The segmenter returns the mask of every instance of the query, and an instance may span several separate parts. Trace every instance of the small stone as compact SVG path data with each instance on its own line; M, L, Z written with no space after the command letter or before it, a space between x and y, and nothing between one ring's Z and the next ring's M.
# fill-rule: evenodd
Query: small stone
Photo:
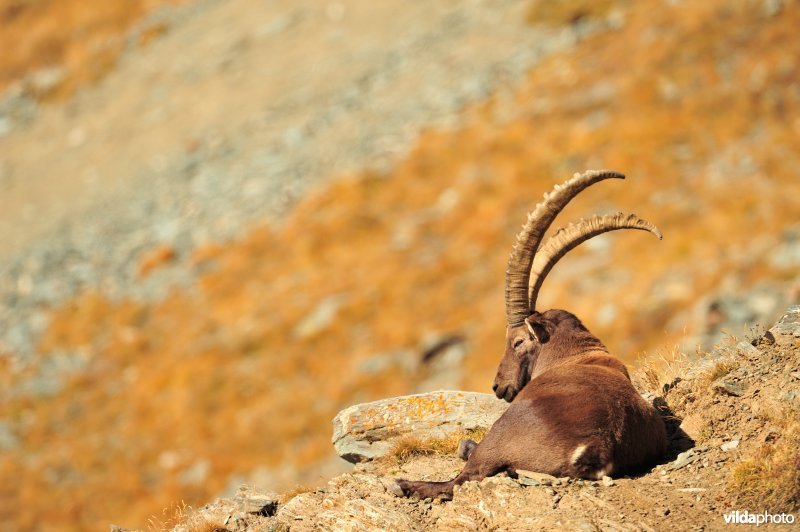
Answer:
M392 484L388 489L389 492L398 497L403 497L405 496L402 489L399 485L395 484Z
M722 451L729 451L735 449L739 446L740 441L737 439L723 443L720 447Z
M603 476L602 478L602 482L604 486L609 487L614 486L614 481L611 477L607 476Z
M742 341L738 343L736 347L741 354L745 355L749 358L754 359L759 359L762 355L761 351L756 347L750 343Z
M60 67L46 67L35 71L28 77L31 89L38 95L47 95L56 89L64 80L66 76L64 69Z
M517 470L516 472L518 477L517 481L522 485L535 486L548 486L553 485L554 481L557 481L556 477L547 474L524 470Z
M0 138L1 138L9 134L13 130L13 125L11 121L8 117L4 116L0 116Z
M670 514L670 509L665 507L661 508L656 509L656 513L659 515L664 516L666 516Z
M234 502L236 502L242 512L249 514L267 516L275 515L280 497L277 493L266 492L268 493L258 492L247 486L241 486L234 498Z
M794 390L791 390L781 394L780 399L785 402L792 402L800 398L800 394L798 394L798 392Z
M677 470L697 461L701 458L699 456L694 450L689 450L678 455L675 461L670 464L665 468L668 470Z
M744 383L729 380L722 378L712 382L712 389L717 392L723 394L736 397L741 397L744 393L747 387Z

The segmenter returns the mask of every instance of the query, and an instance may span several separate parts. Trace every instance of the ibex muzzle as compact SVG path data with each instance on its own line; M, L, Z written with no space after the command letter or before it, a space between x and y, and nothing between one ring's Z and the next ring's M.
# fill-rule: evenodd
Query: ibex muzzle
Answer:
M549 334L543 326L537 312L525 320L523 326L507 327L506 334L506 349L499 365L493 388L498 398L511 402L518 393L530 380L543 344L549 340Z
M566 204L588 186L609 178L623 179L624 175L611 171L591 171L574 177L548 194L529 216L513 247L506 274L505 298L507 323L505 352L499 365L493 388L498 397L512 403L478 445L472 442L462 446L467 463L461 473L450 482L420 482L397 480L405 495L450 498L455 485L506 471L513 476L518 468L562 476L593 478L641 469L659 458L665 450L666 436L663 420L651 405L644 401L631 383L624 364L609 354L605 346L571 313L558 309L537 312L536 301L543 281L554 265L569 251L586 240L611 230L636 229L648 231L662 238L656 226L631 214L592 217L558 230L539 250L543 235Z

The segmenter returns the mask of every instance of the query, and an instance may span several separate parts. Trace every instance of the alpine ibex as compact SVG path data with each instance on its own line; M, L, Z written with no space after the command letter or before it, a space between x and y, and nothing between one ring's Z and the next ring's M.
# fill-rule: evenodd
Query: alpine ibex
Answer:
M638 229L648 231L661 238L661 233L654 225L631 214L596 216L558 230L537 253L542 237L558 214L568 202L588 186L609 178L625 179L623 175L612 171L588 171L557 187L529 214L512 250L506 274L505 301L507 324L505 352L498 369L493 388L498 397L512 403L478 445L469 439L463 442L459 452L467 462L459 475L447 482L396 481L406 496L451 498L454 487L466 481L477 480L505 471L514 477L518 468L556 475L592 479L635 471L652 463L664 454L666 443L665 426L658 412L640 396L631 383L626 367L572 314L563 310L536 311L536 300L543 281L554 265L570 250L594 236L617 229Z

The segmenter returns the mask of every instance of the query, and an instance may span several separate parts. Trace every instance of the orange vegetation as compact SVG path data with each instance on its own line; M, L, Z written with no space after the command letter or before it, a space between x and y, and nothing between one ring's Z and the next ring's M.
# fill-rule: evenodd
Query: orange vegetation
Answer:
M124 31L151 9L159 5L179 2L181 0L137 0L88 2L84 0L0 0L0 94L13 82L39 68L59 66L66 70L64 79L47 94L37 95L43 97L70 95L80 84L97 80L114 65L124 45ZM166 29L154 27L141 35L142 39L147 39L151 34Z
M624 171L630 179L594 186L566 210L565 219L617 208L634 211L656 223L666 235L663 242L633 231L604 237L604 246L584 245L555 269L540 298L543 307L558 306L572 310L617 353L629 361L642 349L657 350L677 340L697 298L730 278L743 287L767 277L790 278L797 273L775 270L757 244L776 238L800 213L800 78L798 74L800 6L789 2L777 17L764 17L758 5L719 1L629 4L622 28L579 43L573 51L549 58L529 74L509 101L497 98L466 111L466 126L456 131L426 131L406 158L385 175L369 172L341 178L302 201L280 229L258 228L234 242L199 249L182 265L198 279L193 289L177 289L159 302L111 301L100 293L86 293L53 312L51 327L40 344L43 358L64 350L85 354L87 365L52 399L17 399L0 406L0 418L24 419L23 449L0 456L0 514L10 526L104 527L111 521L138 526L171 501L204 502L224 488L232 474L286 463L303 469L333 455L329 439L333 413L351 403L409 392L416 375L391 366L375 373L361 372L359 364L379 353L418 346L427 332L461 332L469 344L463 387L488 392L504 338L502 284L508 251L525 215L545 190L580 169L606 167ZM336 302L329 318L310 324L305 320L330 301ZM207 463L207 475L199 482L187 480L186 471ZM613 310L613 319L604 318L603 307Z

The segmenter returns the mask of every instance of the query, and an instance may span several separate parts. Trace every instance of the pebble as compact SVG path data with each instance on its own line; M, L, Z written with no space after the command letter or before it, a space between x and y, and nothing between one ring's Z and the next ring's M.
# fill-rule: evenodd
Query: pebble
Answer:
M725 378L721 378L712 383L712 389L717 392L723 394L736 397L741 397L747 388L745 383L729 380Z
M551 475L526 470L518 469L516 472L518 477L516 481L523 485L534 486L550 486L555 484L558 480L557 478Z
M740 440L736 439L723 443L720 447L720 449L724 451L729 451L735 449L739 446Z
M405 497L403 491L400 487L400 486L395 483L392 483L387 489L388 492L398 497Z
M603 476L602 479L602 484L607 487L610 487L615 485L614 481L611 477L607 476Z
M677 470L682 468L686 466L699 460L700 458L698 451L694 450L690 450L679 454L675 461L667 465L665 468L668 471Z

